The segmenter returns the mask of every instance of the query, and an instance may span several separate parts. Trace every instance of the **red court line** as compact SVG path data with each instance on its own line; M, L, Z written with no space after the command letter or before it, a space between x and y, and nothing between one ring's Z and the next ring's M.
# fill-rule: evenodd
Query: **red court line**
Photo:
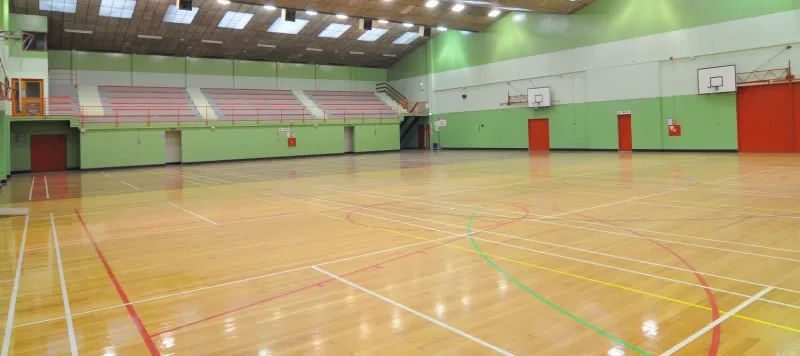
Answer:
M130 301L121 285L114 274L112 269L102 252L99 246L93 237L81 215L79 210L75 208L75 212L87 236L93 245L96 252L115 288L120 298L125 305L132 320L136 326L151 355L157 356L161 355L141 320L133 305L130 304Z
M208 321L268 302L273 301L288 296L316 287L323 287L323 284L337 280L333 278L328 278L319 282L289 291L285 293L264 299L239 307L225 311L188 323L176 326L170 329L160 331L150 335L154 338L164 334L172 332ZM349 276L357 273L382 267L385 264L397 261L410 256L420 254L437 247L444 245L445 243L433 243L433 245L428 247L395 257L391 259L355 270L342 275L341 277ZM508 204L519 208L526 213L520 217L514 218L487 227L483 230L491 230L519 221L528 217L530 213L527 208L512 204ZM455 238L447 243L451 243L466 238L466 235L461 237ZM379 228L379 229L390 230L390 229Z

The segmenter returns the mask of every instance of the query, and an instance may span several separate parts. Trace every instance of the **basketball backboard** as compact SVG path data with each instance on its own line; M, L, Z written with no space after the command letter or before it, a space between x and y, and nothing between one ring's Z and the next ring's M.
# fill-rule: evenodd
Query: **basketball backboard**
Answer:
M698 69L698 94L711 94L732 92L736 92L736 71L735 66L731 65L725 66Z
M544 87L540 88L528 88L528 106L532 108L536 108L547 107L551 106L551 102L550 87Z

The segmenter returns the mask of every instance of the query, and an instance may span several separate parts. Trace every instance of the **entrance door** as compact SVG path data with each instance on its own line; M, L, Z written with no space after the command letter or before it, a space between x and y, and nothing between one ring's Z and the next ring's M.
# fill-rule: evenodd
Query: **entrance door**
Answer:
M45 134L41 135L30 135L31 167L31 172L65 171L67 167L66 135L60 134Z
M182 151L181 147L182 143L181 135L181 131L165 131L165 164L174 164L182 162Z
M549 119L530 119L528 123L529 143L529 151L533 152L536 151L549 151L550 147L549 136Z
M345 126L344 129L344 153L353 153L354 151L354 137L355 133L354 130L354 126Z
M739 147L739 152L792 152L793 148L792 117L792 89L791 84L775 84L771 85L751 86L739 87L737 94L737 112Z
M43 80L39 79L13 79L12 82L13 91L12 110L14 116L38 116L44 114L43 105Z
M632 151L632 141L631 118L630 114L618 115L618 130L619 144L618 142L619 151Z
M429 143L428 145L429 139L428 135L429 133L429 126L427 125L419 125L418 128L418 134L417 132L418 140L418 148L423 149L428 149L429 147Z

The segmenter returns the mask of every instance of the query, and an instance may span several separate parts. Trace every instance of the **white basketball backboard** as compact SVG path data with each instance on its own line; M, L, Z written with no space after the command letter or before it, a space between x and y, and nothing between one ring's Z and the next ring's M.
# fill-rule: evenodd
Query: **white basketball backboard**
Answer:
M550 87L544 87L540 88L528 88L528 106L532 108L536 108L547 107L551 106Z
M698 94L712 94L732 92L736 92L736 70L734 65L698 69Z

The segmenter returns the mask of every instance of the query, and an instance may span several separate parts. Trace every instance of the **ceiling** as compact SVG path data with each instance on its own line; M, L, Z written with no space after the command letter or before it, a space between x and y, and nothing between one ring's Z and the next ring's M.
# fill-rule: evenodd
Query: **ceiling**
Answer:
M362 66L387 68L403 56L426 42L426 38L419 38L406 45L392 43L405 32L417 31L419 26L405 27L404 22L429 26L445 26L451 29L481 31L501 17L493 18L486 16L493 7L503 9L503 14L514 8L544 13L570 14L596 0L499 0L495 1L459 0L466 8L458 13L450 11L455 2L444 0L435 8L425 8L425 0L237 0L225 5L215 0L193 0L193 6L199 8L191 24L166 23L163 19L172 0L137 0L131 19L99 16L101 0L78 0L75 13L40 11L40 0L11 0L11 12L48 16L48 48L53 49L239 59L302 63ZM280 9L271 11L264 8L265 4L300 10L311 9L318 11L319 15L311 16L302 11L297 11L297 18L311 20L297 35L272 33L266 31L281 15ZM375 22L374 27L385 27L389 31L373 43L357 40L364 32L358 29L358 18L381 19L389 20L388 25ZM255 14L242 30L216 27L228 11ZM351 28L338 38L323 38L316 36L331 23L351 24ZM92 34L68 33L64 29L92 31ZM144 39L138 35L159 36L162 39ZM334 14L348 14L348 19L338 19ZM203 40L221 41L222 44L200 42ZM319 49L323 51L310 51L306 48Z

